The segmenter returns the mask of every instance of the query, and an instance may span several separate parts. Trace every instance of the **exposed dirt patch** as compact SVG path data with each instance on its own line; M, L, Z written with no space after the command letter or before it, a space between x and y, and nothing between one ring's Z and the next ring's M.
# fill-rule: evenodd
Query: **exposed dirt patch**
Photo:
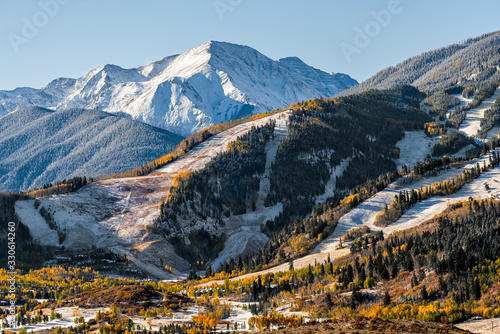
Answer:
M393 333L397 334L418 333L442 333L453 334L470 333L469 331L465 331L450 325L446 325L419 321L385 320L378 318L371 319L362 317L345 318L329 320L319 323L314 323L306 324L296 328L281 328L271 333L290 334L334 333L357 334L374 333Z

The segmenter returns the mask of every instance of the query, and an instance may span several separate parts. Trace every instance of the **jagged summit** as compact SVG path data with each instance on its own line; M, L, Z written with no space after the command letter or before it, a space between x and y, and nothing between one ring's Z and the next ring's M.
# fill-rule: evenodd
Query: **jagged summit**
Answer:
M186 135L208 126L224 122L244 116L286 106L296 101L322 97L330 97L356 84L355 80L346 75L332 75L309 66L295 56L275 61L267 57L251 47L223 42L210 41L179 54L167 57L147 65L136 68L125 69L119 66L109 64L97 67L78 79L60 78L54 80L42 89L20 88L10 91L0 91L0 116L22 108L37 106L57 110L72 108L99 109L110 113L124 113L134 119L181 134Z

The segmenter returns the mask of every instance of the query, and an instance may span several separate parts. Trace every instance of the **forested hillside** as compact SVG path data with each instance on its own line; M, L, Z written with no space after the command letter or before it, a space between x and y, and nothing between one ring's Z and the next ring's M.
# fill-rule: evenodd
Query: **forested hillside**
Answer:
M286 292L293 290L305 297L291 301L293 311L304 312L320 317L336 317L346 315L362 315L387 319L423 320L444 323L455 323L478 315L488 318L500 315L500 301L497 294L500 287L498 274L500 253L496 240L500 238L498 222L500 210L500 202L492 200L476 201L472 199L465 202L453 203L446 212L435 217L421 227L386 238L372 238L372 242L363 242L369 238L360 238L359 247L352 248L353 254L339 262L329 261L297 270L290 264L290 271L264 275L248 283L250 299L259 302L258 310L271 310L276 295L288 299ZM230 293L237 290L244 282L236 280L229 287ZM280 282L272 287L269 282Z
M215 158L203 169L197 172L178 175L168 197L162 205L162 213L155 223L168 231L167 235L182 230L181 226L187 224L192 227L194 223L205 222L223 227L225 218L245 214L256 210L256 203L260 195L265 207L283 207L277 218L266 221L260 230L275 240L273 233L292 224L295 218L310 214L318 196L323 194L327 185L335 187L334 198L341 199L353 188L369 180L397 169L393 159L398 157L399 151L395 144L410 130L423 130L425 123L432 119L418 108L423 95L416 89L406 85L386 91L370 91L355 96L336 99L321 99L293 104L290 108L293 112L288 121L288 134L279 143L269 176L270 187L267 193L259 192L260 179L265 161L264 149L267 141L272 137L273 123L255 130L228 146L228 151ZM264 263L275 257L271 242L258 252L266 252ZM341 164L345 165L345 172L337 171ZM322 233L323 226L315 234Z
M44 250L32 239L28 228L20 222L15 212L14 205L16 201L28 198L24 195L12 193L4 193L0 192L0 243L3 251L0 257L0 263L3 269L7 267L8 247L9 226L9 222L15 223L15 233L14 231L17 253L17 264L19 269L28 270L31 268L37 267L43 263L44 259Z
M17 111L0 118L0 191L15 191L41 188L47 184L75 177L95 177L104 174L117 173L137 167L163 156L173 149L183 138L170 132L128 119L97 111L78 109L55 111L34 107Z
M177 176L166 200L162 206L162 214L159 218L159 222L170 218L176 221L177 214L186 219L193 215L201 217L208 216L219 218L223 215L228 216L232 214L241 214L246 212L248 208L255 207L255 195L258 190L260 181L259 175L263 173L266 161L265 150L266 143L274 134L274 121L258 128L253 128L247 133L228 145L227 151L218 155L209 162L203 170L190 173L184 173ZM193 205L193 201L201 201L199 206Z
M372 89L385 89L404 84L413 85L423 91L436 91L458 87L465 88L487 80L500 81L500 30L445 47L427 52L408 59L397 65L385 69L360 84L340 93L339 96L343 96L357 93Z

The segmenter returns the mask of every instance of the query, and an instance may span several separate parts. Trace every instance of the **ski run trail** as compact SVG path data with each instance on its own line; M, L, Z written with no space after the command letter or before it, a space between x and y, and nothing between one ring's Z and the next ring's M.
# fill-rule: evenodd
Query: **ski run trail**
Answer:
M479 158L463 164L459 167L453 167L443 171L435 176L415 181L410 183L406 177L401 178L390 185L386 188L360 204L342 217L333 233L319 244L307 255L293 260L294 269L299 269L317 263L325 262L328 258L334 260L349 254L350 243L344 243L340 249L340 238L352 228L358 228L364 225L369 227L373 231L381 230L386 238L392 233L415 227L444 211L449 204L467 200L472 197L476 200L490 198L500 199L500 167L482 173L480 177L465 185L457 193L447 196L434 196L417 204L407 211L394 223L382 228L374 225L375 217L393 202L394 198L401 191L408 191L453 178L465 170L469 170L478 164L482 167L484 164L488 165L491 152ZM400 158L396 162L398 166L409 165L413 166L416 161L423 161L430 152L430 149L440 138L429 138L422 133L415 131L407 131L405 137L397 145L401 151ZM478 114L484 115L484 110L488 109L500 94L500 87L492 97L486 100L478 107L468 112L468 121L464 127L465 131L476 134L480 123L476 118ZM268 269L235 277L231 280L237 280L269 273L283 272L289 270L289 264L285 263ZM208 286L214 283L222 284L218 281L212 281L201 285ZM491 137L490 133L499 129L491 129L487 136ZM465 150L454 155L464 154Z
M163 239L149 239L146 229L160 213L160 204L166 197L175 176L184 171L193 171L201 169L215 156L226 149L228 144L247 132L253 127L261 126L274 119L280 125L279 129L286 131L286 121L291 112L286 111L244 123L213 136L191 150L187 154L146 176L103 180L91 184L73 193L62 195L56 195L39 199L39 205L51 213L59 229L68 235L62 244L67 248L87 248L93 246L111 249L120 254L125 255L139 268L153 277L164 279L174 279L180 277L167 273L160 265L160 257L167 264L181 271L188 272L189 264L183 259L176 255L173 246ZM40 241L42 245L59 245L59 238L56 230L51 229L35 207L35 200L16 202L16 212L22 221L29 228L33 238Z
M474 109L466 111L466 116L464 120L460 126L459 131L460 131L470 137L476 137L477 133L480 128L480 123L484 116L484 112L492 106L495 101L500 95L500 86L491 97L483 101L481 105ZM488 134L490 139L495 132L498 136L498 128L493 128L495 129L490 130Z
M316 246L309 255L293 260L294 269L298 269L327 261L328 257L332 260L338 259L350 253L349 247L350 243L343 243L344 248L340 248L340 239L349 229L356 228L366 225L373 231L381 230L386 238L392 233L418 226L446 209L447 205L455 202L467 200L471 197L477 200L481 199L492 198L500 199L500 167L482 173L478 178L465 185L457 193L447 196L435 196L421 202L405 212L401 218L394 223L382 228L374 225L374 221L377 214L384 210L386 205L390 205L393 201L395 196L401 191L408 191L446 180L474 167L478 162L482 167L484 163L488 164L491 153L464 164L460 167L456 167L443 171L439 175L410 183L406 177L401 178L390 185L386 188L360 204L342 217L339 221L335 230L331 235ZM269 273L284 272L289 270L289 264L285 263L262 271L238 276L231 280L237 280ZM213 281L202 284L201 286L208 286L214 283L222 285L223 281ZM500 153L500 149L496 152Z

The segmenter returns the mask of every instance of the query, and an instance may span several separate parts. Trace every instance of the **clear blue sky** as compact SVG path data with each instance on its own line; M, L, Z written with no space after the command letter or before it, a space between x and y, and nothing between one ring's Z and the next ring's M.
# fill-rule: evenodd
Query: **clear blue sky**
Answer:
M380 70L422 52L500 29L500 1L496 0L401 0L398 14L392 14L389 24L374 33L369 45L361 48L347 61L340 48L342 42L354 45L355 28L365 29L373 19L371 12L387 9L391 0L144 0L140 1L122 0L0 0L0 89L11 89L21 86L42 87L56 77L78 77L95 67L109 63L127 68L143 65L166 56L179 53L210 40L216 40L248 45L274 59L290 56L298 56L308 64L329 72L345 72L361 82ZM43 9L42 3L65 2L57 8ZM30 23L40 26L35 33L26 28Z

